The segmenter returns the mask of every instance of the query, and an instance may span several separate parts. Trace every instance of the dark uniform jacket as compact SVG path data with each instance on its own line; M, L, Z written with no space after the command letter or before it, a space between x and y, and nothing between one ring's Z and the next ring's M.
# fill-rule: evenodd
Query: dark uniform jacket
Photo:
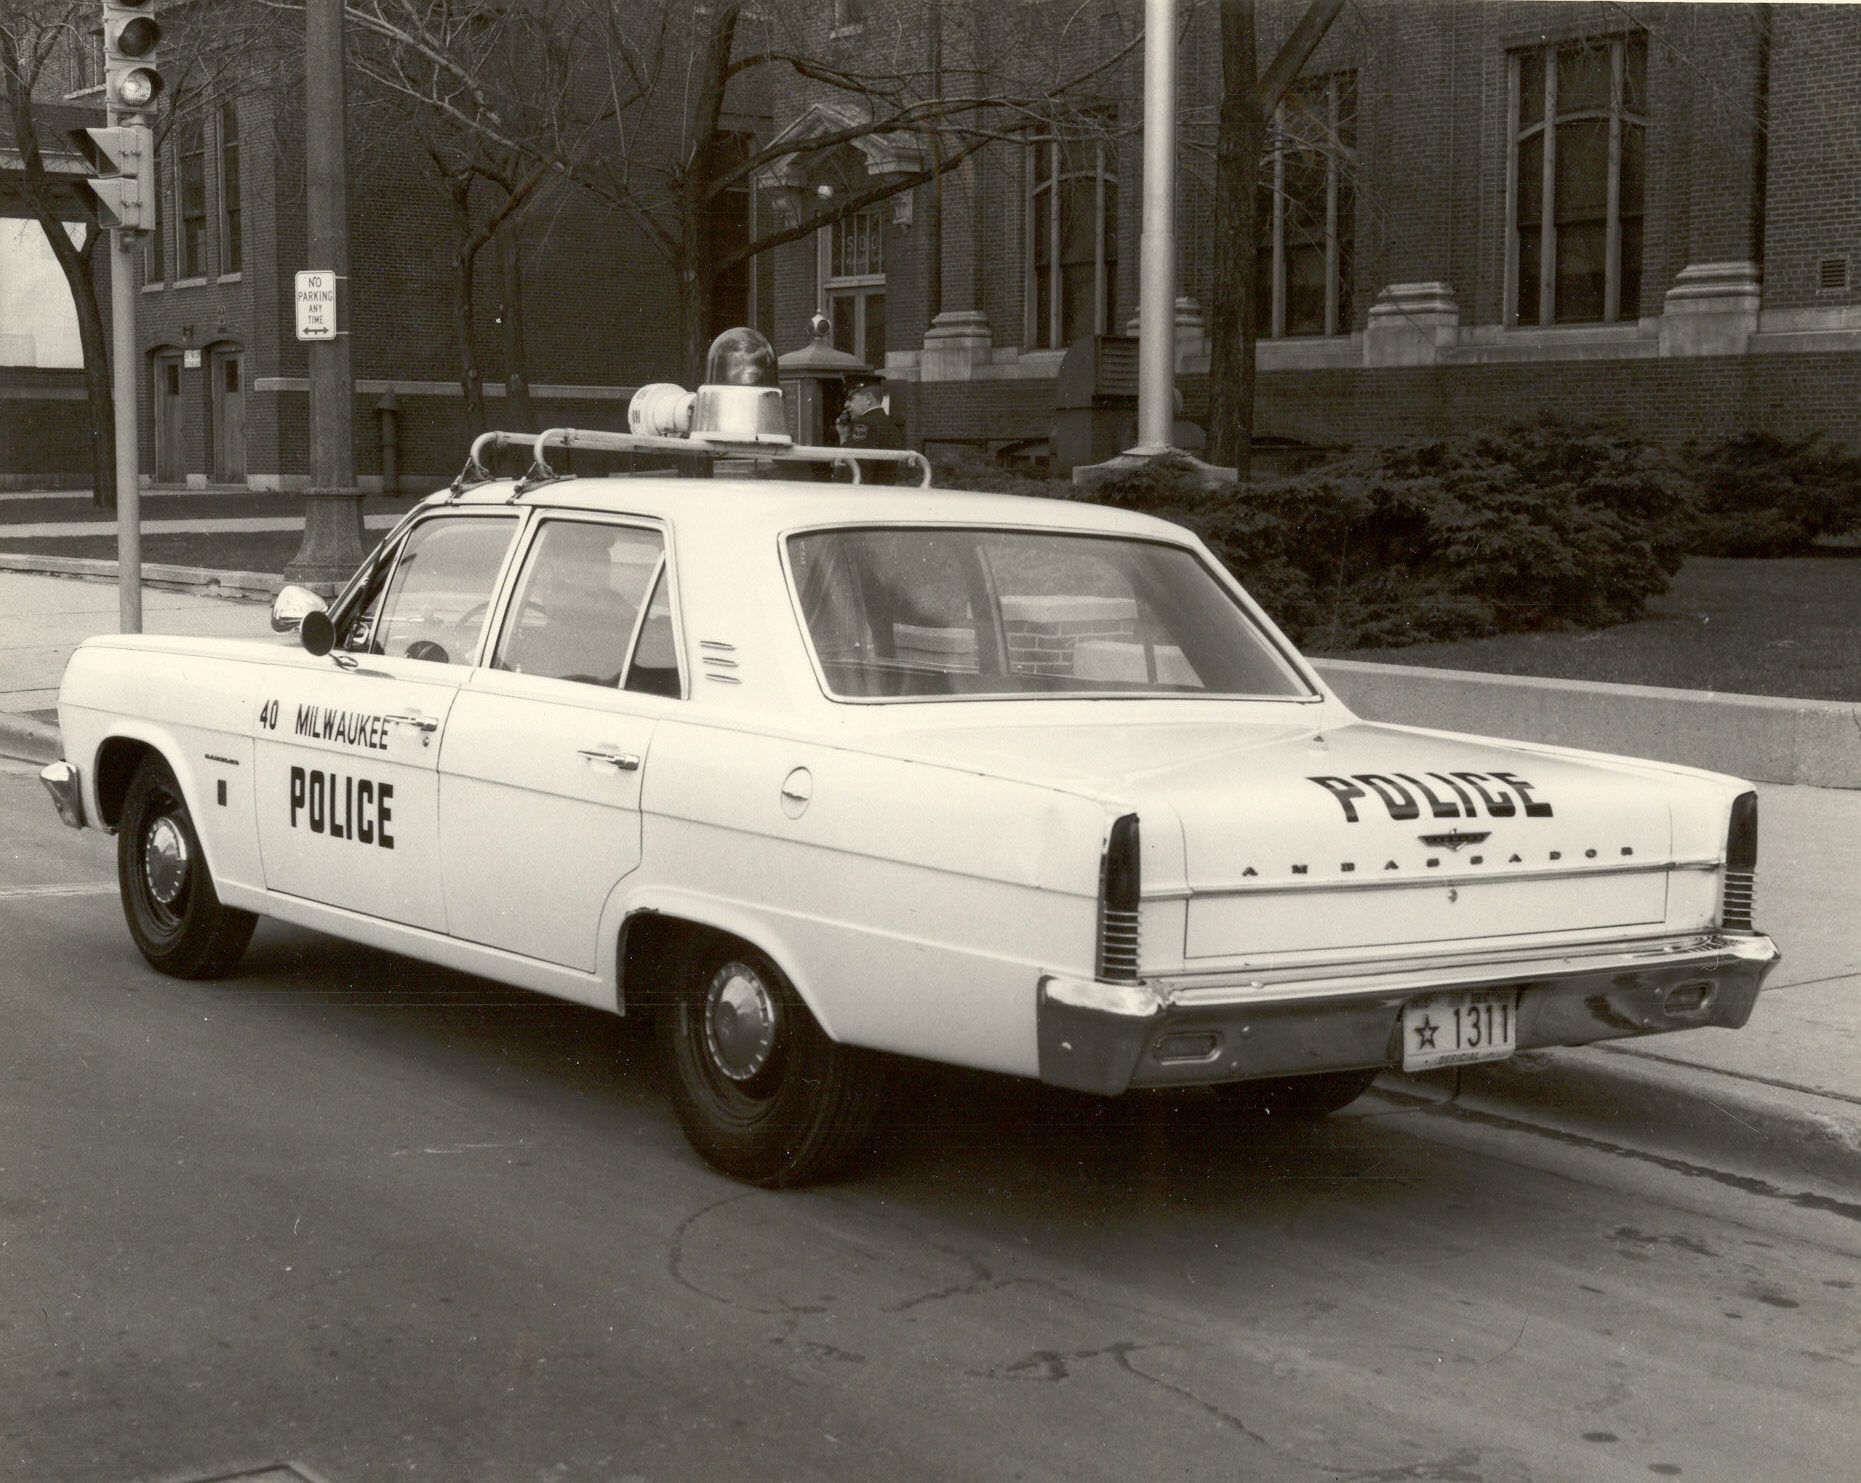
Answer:
M846 446L856 449L902 449L907 446L903 426L880 406L875 406L843 423L843 440ZM900 465L888 462L861 463L860 472L862 482L888 484L895 483Z

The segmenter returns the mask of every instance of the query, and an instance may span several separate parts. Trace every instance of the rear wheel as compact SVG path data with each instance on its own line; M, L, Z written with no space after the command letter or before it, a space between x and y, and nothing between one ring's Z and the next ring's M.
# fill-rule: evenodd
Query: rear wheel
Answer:
M1322 1118L1344 1108L1368 1090L1381 1068L1367 1068L1272 1079L1227 1083L1215 1089L1229 1109L1249 1115L1306 1118Z
M800 1184L835 1174L865 1149L882 1096L883 1068L877 1055L830 1040L781 972L764 955L739 943L719 939L700 948L690 959L675 1000L657 1011L660 1048L670 1075L675 1108L689 1141L706 1161L733 1178L768 1187Z
M153 755L141 763L128 788L118 828L118 875L123 908L132 939L149 964L165 974L191 979L219 977L232 970L243 953L257 921L252 913L224 906L217 896L192 819L170 767Z

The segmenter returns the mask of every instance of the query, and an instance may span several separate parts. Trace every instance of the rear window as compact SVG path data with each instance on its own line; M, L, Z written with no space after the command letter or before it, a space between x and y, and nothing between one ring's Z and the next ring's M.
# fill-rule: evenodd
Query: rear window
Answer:
M1283 655L1193 552L1158 542L1060 533L938 528L818 530L788 538L788 552L805 626L830 693L845 698L1149 695L1306 699L1314 694Z

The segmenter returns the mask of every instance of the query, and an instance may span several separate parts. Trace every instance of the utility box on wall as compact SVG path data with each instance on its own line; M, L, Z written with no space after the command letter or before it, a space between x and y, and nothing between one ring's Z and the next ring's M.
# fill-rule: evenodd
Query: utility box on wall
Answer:
M1097 336L1081 339L1069 346L1060 364L1056 392L1051 477L1068 479L1076 465L1101 463L1137 443L1138 339L1130 336Z

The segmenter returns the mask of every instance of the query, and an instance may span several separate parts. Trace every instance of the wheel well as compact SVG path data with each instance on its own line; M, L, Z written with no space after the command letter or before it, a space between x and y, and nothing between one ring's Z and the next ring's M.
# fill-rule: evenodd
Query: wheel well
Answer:
M676 998L684 965L707 944L735 944L754 949L755 945L736 935L707 924L648 910L630 916L622 930L618 1000L623 1012L648 1014Z
M96 765L96 788L101 824L112 830L117 826L130 782L146 757L159 755L157 749L145 742L131 738L113 737L106 740L99 749Z

